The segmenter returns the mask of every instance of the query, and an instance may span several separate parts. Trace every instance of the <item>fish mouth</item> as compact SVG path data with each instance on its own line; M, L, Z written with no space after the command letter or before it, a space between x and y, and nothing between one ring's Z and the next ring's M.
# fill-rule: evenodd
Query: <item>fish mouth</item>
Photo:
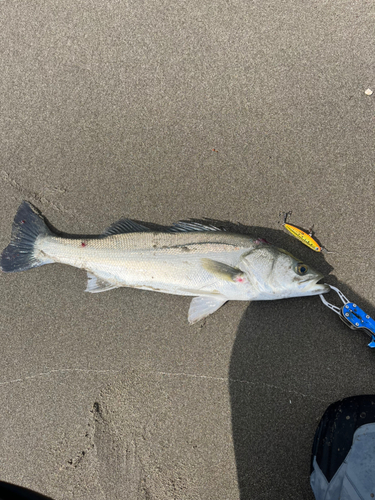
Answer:
M326 293L330 291L330 287L328 285L324 284L318 283L320 280L324 278L324 276L319 274L319 275L313 278L306 279L306 280L302 282L302 287L305 282L304 291L305 293L309 295L314 295Z

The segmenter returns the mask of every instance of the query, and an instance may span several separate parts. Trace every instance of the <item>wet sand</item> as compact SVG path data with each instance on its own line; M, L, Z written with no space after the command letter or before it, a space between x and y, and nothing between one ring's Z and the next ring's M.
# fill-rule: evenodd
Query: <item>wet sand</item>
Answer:
M225 224L241 224L238 230L269 239L324 273L367 312L375 315L374 276L374 96L365 95L366 88L375 89L372 48L374 8L371 2L220 1L216 3L39 1L0 3L0 158L0 249L9 243L12 220L22 199L35 204L58 230L74 234L97 234L121 217L167 225L182 218L209 218ZM342 397L374 391L374 357L365 334L352 332L316 297L257 303L230 302L201 324L187 325L189 298L125 289L87 295L85 272L55 264L17 274L0 275L0 327L2 358L0 378L0 478L43 493L54 499L126 500L314 499L309 486L310 453L315 429L326 406ZM314 224L318 239L334 254L316 254L284 232L278 223L280 211L293 210L291 222L307 228Z

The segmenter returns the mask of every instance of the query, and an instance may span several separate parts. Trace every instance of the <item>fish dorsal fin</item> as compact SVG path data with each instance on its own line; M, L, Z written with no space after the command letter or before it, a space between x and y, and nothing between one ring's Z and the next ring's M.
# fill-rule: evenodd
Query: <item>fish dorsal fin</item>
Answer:
M87 278L88 278L86 290L84 291L92 293L97 293L110 290L116 288L118 288L118 285L108 281L89 272L87 272Z
M220 279L222 279L236 283L242 283L247 281L245 273L239 269L228 265L224 263L220 262L207 258L202 258L201 260L202 266L204 269Z
M217 232L222 230L214 226L210 225L205 225L200 223L194 222L184 221L180 221L176 223L175 223L169 228L168 229L169 232L200 232L215 231Z
M191 325L203 319L217 310L228 300L224 297L220 295L216 297L210 296L202 296L194 297L191 302L188 315L188 320Z
M129 219L120 219L107 228L102 234L102 236L106 236L126 233L143 232L149 232L150 229Z

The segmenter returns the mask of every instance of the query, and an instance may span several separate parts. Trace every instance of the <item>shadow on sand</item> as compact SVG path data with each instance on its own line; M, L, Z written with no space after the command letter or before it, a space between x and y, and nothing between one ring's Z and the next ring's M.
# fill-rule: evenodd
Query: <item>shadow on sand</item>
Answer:
M293 299L250 303L240 322L232 352L229 373L229 385L231 404L233 437L240 495L241 500L278 498L289 499L314 499L309 484L311 450L315 429L327 405L347 396L374 392L373 378L375 362L375 351L366 347L370 339L363 330L353 331L340 321L339 317L323 305L318 297L303 297ZM289 251L326 276L333 270L321 254L316 254L282 231L253 227L241 232L259 236ZM355 302L374 318L375 308L333 276L328 276L326 282L339 288L350 300ZM341 302L333 291L325 296L332 303L341 307Z

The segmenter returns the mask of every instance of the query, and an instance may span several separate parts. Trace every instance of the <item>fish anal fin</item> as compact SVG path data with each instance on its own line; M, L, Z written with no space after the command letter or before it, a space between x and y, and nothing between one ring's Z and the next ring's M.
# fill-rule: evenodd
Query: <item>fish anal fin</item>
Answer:
M191 325L203 319L217 310L228 300L222 296L212 297L214 296L199 296L193 298L190 305L188 316L188 320Z
M220 262L207 258L201 258L202 267L209 272L218 278L229 281L234 282L242 283L247 281L245 273L239 269L228 265L224 263Z
M119 285L112 282L108 281L101 277L94 275L93 273L87 272L87 278L88 278L86 290L84 291L92 293L97 293L107 291L119 287Z

